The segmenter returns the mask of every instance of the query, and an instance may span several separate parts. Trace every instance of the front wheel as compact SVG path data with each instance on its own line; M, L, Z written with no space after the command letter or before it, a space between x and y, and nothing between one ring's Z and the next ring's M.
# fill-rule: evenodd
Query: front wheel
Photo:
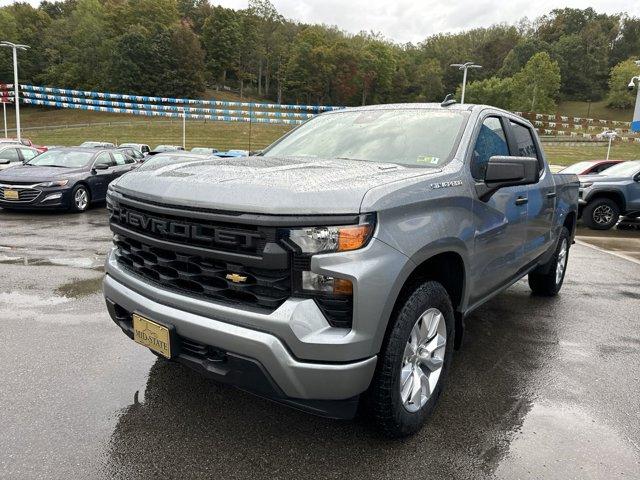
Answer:
M386 345L380 355L378 367L368 394L369 407L378 426L388 437L404 437L418 432L432 413L443 390L444 382L450 365L453 352L455 323L453 308L448 294L439 282L429 281L418 286L411 292L398 311L393 321Z
M558 244L556 251L550 261L532 272L528 276L528 282L530 287L534 294L545 296L554 296L558 294L562 286L564 279L569 256L570 240L570 235L569 231L566 227L562 227Z
M597 199L590 201L584 209L582 217L586 226L592 229L599 230L607 230L615 226L619 219L620 213L620 207L613 200L606 198L597 198Z
M76 212L83 212L87 210L90 204L90 195L89 191L86 186L81 184L82 185L78 185L73 189L71 197L71 209Z

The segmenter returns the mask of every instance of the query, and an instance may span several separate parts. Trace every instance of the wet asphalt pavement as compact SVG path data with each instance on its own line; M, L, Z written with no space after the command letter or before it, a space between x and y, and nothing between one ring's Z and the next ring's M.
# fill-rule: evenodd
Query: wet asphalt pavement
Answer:
M640 262L640 230L598 234L582 229L579 234L599 248L615 250L617 256L578 243L572 247L566 282L559 297L551 299L533 297L523 280L489 302L470 317L463 349L456 353L447 388L432 420L420 434L403 441L384 440L363 418L352 422L336 422L307 415L206 380L179 365L163 362L125 337L109 318L100 295L103 255L111 243L104 208L96 208L84 214L17 214L0 211L0 422L0 478L125 478L505 478L556 478L561 479L640 478Z

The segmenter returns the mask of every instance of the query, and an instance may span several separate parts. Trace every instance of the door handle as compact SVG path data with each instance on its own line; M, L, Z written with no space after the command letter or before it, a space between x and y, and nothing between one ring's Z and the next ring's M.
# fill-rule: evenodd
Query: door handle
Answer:
M556 192L554 191L550 191L552 192L548 192L546 195L547 198L555 198L556 196Z
M528 198L526 197L517 197L515 201L515 204L518 205L524 205L528 203Z

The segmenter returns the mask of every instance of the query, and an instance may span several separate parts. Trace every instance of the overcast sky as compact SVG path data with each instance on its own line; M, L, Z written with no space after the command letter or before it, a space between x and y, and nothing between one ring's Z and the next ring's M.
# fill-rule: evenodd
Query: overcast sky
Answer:
M555 8L569 7L582 8L593 7L597 12L612 13L626 12L634 16L640 16L640 2L636 0L536 0L451 0L447 1L419 0L271 0L280 13L288 18L310 23L324 23L337 26L354 34L362 30L380 32L387 38L400 42L420 42L426 37L435 33L452 32L504 22L514 23L525 16L533 19ZM247 0L212 0L212 3L235 8L246 8Z
M569 7L584 8L591 6L599 12L612 13L626 12L634 16L640 16L640 0L510 0L450 0L446 1L420 0L271 0L281 14L288 18L310 23L323 23L337 26L354 34L362 30L379 32L389 39L399 42L419 42L433 33L452 32L503 22L514 23L525 16L533 19L555 8ZM245 8L248 0L210 0L212 3L234 8ZM13 2L5 0L0 0L0 6ZM40 4L38 0L27 0L34 5Z

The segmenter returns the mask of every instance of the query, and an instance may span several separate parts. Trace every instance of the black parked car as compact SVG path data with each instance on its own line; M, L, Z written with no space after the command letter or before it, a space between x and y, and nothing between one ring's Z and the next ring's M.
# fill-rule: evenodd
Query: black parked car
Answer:
M105 199L108 184L117 177L139 166L131 157L115 150L75 147L70 147L48 151L32 159L24 164L0 171L0 207L7 209L24 209L61 208L84 212L92 203Z

